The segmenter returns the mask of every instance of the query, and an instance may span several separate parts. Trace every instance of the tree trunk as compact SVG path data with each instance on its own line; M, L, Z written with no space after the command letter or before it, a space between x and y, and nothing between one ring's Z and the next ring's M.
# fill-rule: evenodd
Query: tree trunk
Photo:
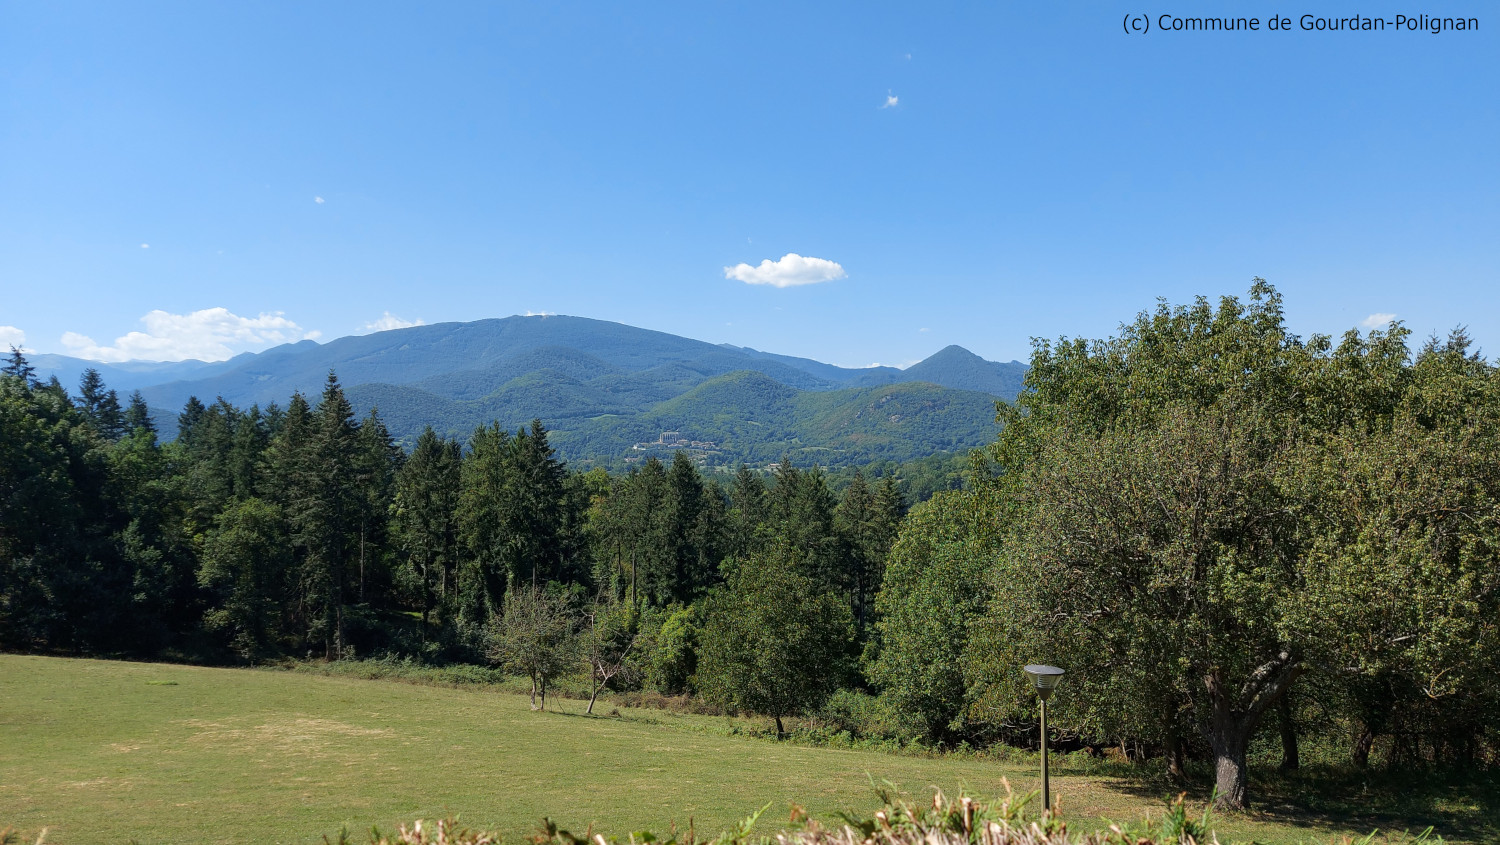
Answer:
M1243 811L1248 808L1246 752L1249 736L1249 731L1234 731L1225 736L1211 734L1209 740L1215 756L1216 779L1214 805L1215 810Z
M1166 754L1167 768L1169 776L1176 781L1181 782L1186 780L1186 751L1185 744L1180 734L1174 729L1170 729L1167 735L1166 742Z
M540 710L545 711L546 703L547 687L546 678L544 675L540 680L541 699Z
M1351 755L1353 764L1358 768L1363 769L1368 767L1369 756L1376 735L1370 727L1364 726L1356 739Z
M1281 739L1283 750L1283 759L1280 765L1281 771L1294 771L1300 769L1300 759L1298 737L1290 695L1283 695L1277 705L1280 724Z
M430 573L430 567L427 563L421 567L423 586L422 593L421 638L421 642L424 648L427 642L429 612L431 604Z
M537 710L537 700L536 702L538 684L536 675L534 673L531 677L532 683L530 697L530 706L533 711Z
M591 687L592 685L591 697L585 714L591 715L599 692L601 688L596 673L591 671Z
M335 653L334 660L342 660L344 655L344 627L342 597L342 589L340 589L336 609Z
M781 715L778 714L774 716L777 732L777 739L780 740L784 739L785 735L785 731L784 729Z
M1266 710L1278 702L1304 670L1288 651L1284 651L1254 670L1237 691L1229 689L1216 668L1203 677L1211 714L1205 734L1215 757L1216 781L1214 808L1221 811L1243 811L1249 808L1246 761L1246 751L1249 741Z

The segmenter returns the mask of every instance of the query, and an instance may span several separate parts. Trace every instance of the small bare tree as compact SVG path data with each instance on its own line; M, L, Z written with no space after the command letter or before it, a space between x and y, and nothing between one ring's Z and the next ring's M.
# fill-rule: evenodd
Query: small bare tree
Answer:
M584 635L583 653L591 671L591 696L587 710L590 715L599 694L613 679L626 680L636 675L636 668L633 661L639 638L639 619L628 604L616 602L598 602L588 615L589 629Z
M488 658L508 671L529 675L532 682L531 705L533 710L545 710L548 683L565 672L574 662L577 645L573 630L573 622L566 598L530 584L514 584L504 598L502 614L491 620L488 632Z

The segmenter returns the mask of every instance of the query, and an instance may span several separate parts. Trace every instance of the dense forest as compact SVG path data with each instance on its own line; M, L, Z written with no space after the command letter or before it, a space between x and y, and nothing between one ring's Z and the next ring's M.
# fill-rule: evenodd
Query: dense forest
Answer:
M783 459L773 472L702 473L685 451L617 473L572 471L556 455L540 420L511 432L495 422L461 442L427 430L406 453L374 411L359 420L332 372L320 396L262 408L188 400L175 439L162 444L139 394L123 401L91 371L76 390L40 381L16 349L0 377L0 648L224 662L403 655L426 662L489 662L530 677L541 707L559 675L587 672L595 689L654 689L776 719L813 712L851 734L931 744L1037 743L1032 699L1017 666L1046 661L1069 669L1054 720L1073 747L1118 746L1184 777L1192 759L1210 762L1221 807L1248 804L1247 749L1259 734L1279 735L1284 767L1297 767L1299 739L1314 735L1346 745L1350 765L1366 766L1377 749L1388 764L1474 766L1497 763L1500 667L1500 376L1460 331L1412 351L1404 327L1302 339L1287 332L1279 294L1258 279L1248 298L1147 311L1109 340L1038 342L1018 402L1000 405L1001 435L960 473L948 457L913 467L928 479L910 514L893 464L830 474Z

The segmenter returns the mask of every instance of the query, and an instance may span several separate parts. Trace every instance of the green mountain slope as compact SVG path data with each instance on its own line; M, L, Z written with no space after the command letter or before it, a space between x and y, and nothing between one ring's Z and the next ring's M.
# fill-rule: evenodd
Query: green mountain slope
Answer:
M914 383L814 392L791 389L759 373L742 371L711 379L688 392L638 415L598 417L576 427L560 425L554 430L557 447L572 460L593 460L611 466L686 447L709 466L732 466L742 461L754 465L776 462L785 454L800 462L814 462L833 467L868 463L875 460L907 460L943 452L964 451L994 439L994 398L978 392L956 391L930 384Z
M175 380L143 387L144 395L168 426L189 395L208 401L220 396L237 405L286 403L295 390L315 399L329 371L336 371L360 414L377 406L394 436L410 445L426 426L464 441L479 426L495 421L511 431L537 418L555 433L554 442L569 460L618 466L686 444L704 464L769 463L786 454L835 467L881 459L904 460L972 448L993 438L994 398L1013 399L1026 367L987 361L953 345L905 371L887 367L853 369L741 347L719 345L598 320L550 315L413 327L317 344L307 340L213 364L141 366L133 375Z

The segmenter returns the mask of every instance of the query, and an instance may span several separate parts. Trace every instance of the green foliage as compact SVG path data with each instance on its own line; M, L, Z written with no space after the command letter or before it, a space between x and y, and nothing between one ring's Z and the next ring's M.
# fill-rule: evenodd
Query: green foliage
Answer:
M677 431L687 439L714 443L703 454L710 465L728 467L743 462L761 467L787 456L828 466L860 465L879 460L905 461L925 457L939 451L964 451L981 445L994 435L994 398L988 395L915 382L867 388L797 391L760 373L745 371L718 376L667 402L641 409L632 415L556 421L558 447L573 459L614 463L632 455L632 446L657 440L663 431Z
M476 431L470 443L471 457L463 462L457 516L460 536L471 554L470 582L480 587L465 609L476 622L498 611L508 582L526 582L534 585L574 574L565 570L573 557L566 545L569 501L564 487L565 469L548 444L548 434L539 421L533 421L530 431L522 429L512 436L495 424Z
M669 696L694 692L703 621L701 607L696 604L682 607L669 608L654 635L649 657L648 680L652 687Z
M292 560L284 517L277 506L251 497L230 506L219 515L217 525L206 539L198 582L213 594L212 608L204 617L205 628L228 635L234 652L249 660L274 654L276 625L285 601L284 591Z
M551 681L575 668L579 646L573 627L573 614L566 598L560 592L526 584L515 585L505 595L501 613L492 620L487 629L487 655L492 662L508 671L531 678L533 708L545 710L548 686Z
M817 718L833 731L847 733L850 739L884 741L904 743L922 739L925 726L914 717L915 713L888 694L877 696L856 690L840 689L832 694L817 712Z
M1005 410L995 457L1005 471L995 482L1006 504L993 512L1006 531L991 609L969 664L980 707L994 719L1017 711L1028 696L1014 667L1025 662L1053 662L1073 669L1058 715L1087 732L1144 736L1171 744L1188 730L1203 733L1217 762L1220 802L1232 808L1246 803L1245 749L1265 713L1311 668L1335 686L1376 670L1425 680L1433 696L1458 692L1441 686L1443 674L1494 678L1487 643L1496 600L1493 524L1472 517L1493 512L1495 432L1500 413L1494 370L1452 348L1433 346L1412 365L1401 328L1347 337L1337 350L1321 336L1304 342L1285 332L1279 294L1258 281L1247 306L1232 298L1142 315L1113 340L1038 343L1020 404Z
M427 633L428 615L434 603L446 610L452 592L456 591L455 575L460 561L458 544L459 530L457 519L461 472L461 449L456 441L439 438L429 426L418 439L415 449L396 475L391 510L391 532L396 543L404 554L408 565L417 577L424 639Z
M640 671L641 662L638 653L648 637L643 636L640 615L629 605L619 601L605 600L595 603L587 616L585 629L580 633L580 648L590 679L591 692L587 712L591 714L599 694L613 683L623 687L633 683Z
M996 561L993 538L965 536L968 525L961 514L973 508L975 494L947 493L916 509L891 554L884 585L877 600L879 652L868 668L870 678L897 707L912 717L926 741L951 739L962 727L968 700L968 687L962 666L969 649L971 624L982 614L990 594L986 583Z
M839 824L827 828L794 803L791 814L791 828L771 836L755 835L754 828L771 805L766 804L729 829L701 840L694 829L661 837L649 831L635 831L623 839L590 830L581 836L558 826L551 818L543 818L538 832L528 840L534 845L758 845L772 841L788 845L1043 845L1191 845L1198 842L1217 842L1208 813L1192 819L1179 796L1154 822L1148 819L1091 833L1071 832L1057 815L1030 816L1030 796L1007 795L993 800L976 799L964 794L953 800L938 790L928 802L919 804L897 794L891 784L875 788L883 806L867 817L840 813ZM371 845L494 845L503 837L461 827L454 819L446 819L429 826L419 819L410 826L401 825L392 837L373 829L369 841ZM346 829L335 839L324 842L352 845ZM1441 839L1428 840L1430 831L1411 841L1441 843ZM1373 843L1375 833L1360 842Z
M778 734L784 734L783 718L818 708L844 678L853 638L852 623L847 606L813 579L801 573L807 563L800 550L783 543L770 553L751 557L738 568L727 588L708 597L705 610L707 617L700 644L697 680L700 689L709 700L727 707L765 713L775 718Z

